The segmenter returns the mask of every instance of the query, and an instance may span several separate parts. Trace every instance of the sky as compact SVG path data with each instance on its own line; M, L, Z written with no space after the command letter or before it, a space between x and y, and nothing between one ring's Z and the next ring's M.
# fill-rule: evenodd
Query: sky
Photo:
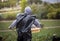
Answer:
M42 0L42 1L50 3L60 3L60 0Z

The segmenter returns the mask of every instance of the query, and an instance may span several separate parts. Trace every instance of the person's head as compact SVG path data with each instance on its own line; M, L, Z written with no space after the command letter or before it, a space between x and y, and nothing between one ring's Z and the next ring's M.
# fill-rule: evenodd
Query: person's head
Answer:
M25 8L24 13L28 15L33 13L32 12L32 11L30 7L28 6L26 7Z

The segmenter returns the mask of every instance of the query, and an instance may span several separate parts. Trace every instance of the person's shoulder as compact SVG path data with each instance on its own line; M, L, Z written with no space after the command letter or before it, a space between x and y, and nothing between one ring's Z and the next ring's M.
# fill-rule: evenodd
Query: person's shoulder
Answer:
M35 18L36 18L36 15L30 15Z
M18 13L16 17L23 16L25 14L21 13Z

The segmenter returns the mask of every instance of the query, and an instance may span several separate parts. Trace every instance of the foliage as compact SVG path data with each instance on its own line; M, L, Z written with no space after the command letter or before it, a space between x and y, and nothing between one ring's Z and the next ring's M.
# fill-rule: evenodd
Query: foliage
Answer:
M16 14L5 14L4 16L5 20L14 20L16 18Z
M60 32L59 34L60 30L59 31L60 28L51 28L49 29L40 29L42 30L38 33L32 33L32 37L33 35L32 40L33 41L52 41L52 38L53 34L57 34L57 37L60 36ZM10 31L6 32L0 32L0 36L3 36L1 37L6 38L4 41L16 41L17 37L17 33L13 31L9 32Z
M38 3L42 3L42 1L40 0L30 0L28 1L32 4L33 3L37 4Z
M58 18L57 17L60 16L59 14L60 14L60 7L59 3L55 3L57 4L44 4L46 7L47 11L47 15L45 15L49 18L47 19L60 19ZM57 13L58 11L59 13ZM57 15L58 15L59 16L57 16Z
M48 29L40 29L42 30L38 33L33 34L33 41L52 41L52 38L53 34L57 34L57 38L59 35L60 37L59 28L52 28Z
M48 13L47 15L49 20L50 19L55 19L56 17L56 12L51 12L53 13Z
M37 16L37 18L39 18L40 19L44 17L45 19L47 11L46 7L43 4L36 4L34 3L31 6L33 14L35 14ZM44 17L45 16L45 17Z
M31 6L31 7L33 14L37 14L38 12L36 11L39 11L36 4L34 2Z
M17 0L10 0L2 2L0 0L0 8L9 7L11 7L16 6Z
M12 20L16 19L16 15L18 14L13 13L9 13L11 14L7 13L5 14L1 14L0 16L0 20Z
M60 20L52 20L48 19L50 20L43 20L39 21L43 24L44 24L44 27L55 27L53 26L57 27L55 26L60 26Z
M43 27L49 27L47 28L52 27L53 28L57 26L60 26L60 20L41 20L40 23L41 23L45 26ZM2 22L0 20L0 30L8 30L9 25L14 21L10 21ZM3 25L4 25L4 26L3 27Z
M46 3L42 4L34 4L34 2L31 6L33 13L35 13L39 19L60 19L60 17L57 16L60 16L60 6L59 3L53 4ZM57 13L58 11L59 13Z
M21 12L24 12L25 7L28 5L27 1L25 0L21 0L20 7L21 5Z
M13 31L9 32L0 32L0 36L4 39L1 40L6 41L17 41L17 36L15 32Z
M8 21L10 22L1 22L0 20L0 30L8 30L8 28L12 22Z
M35 13L36 16L40 19L60 19L59 15L60 17L60 4L59 6L60 3L52 4L47 3L41 4L37 4L33 3L31 6L33 13Z
M60 12L58 11L56 15L56 19L60 19Z
M33 41L52 41L52 37L54 33L55 34L60 37L60 27L58 28L59 27L53 28L54 25L55 26L60 26L60 21L58 20L56 20L52 21L54 20L50 21L51 20L47 21L45 20L40 22L42 23L46 26L43 26L46 27L47 25L48 28L42 28L40 32L38 33L32 33L32 37L33 35L32 40ZM2 36L5 40L3 41L16 41L17 37L17 33L14 31L5 31L7 32L3 31L3 32L0 31L0 36ZM10 21L8 22L0 22L0 30L9 30L8 28L11 23ZM49 28L50 26L51 28ZM4 25L4 26L3 27L3 25ZM52 26L52 27L51 27L51 26Z
M3 20L3 17L1 13L0 16L0 20Z
M32 1L33 1L33 2L33 4L29 5L28 3L26 0L21 0L20 7L21 5L21 12L24 12L25 7L28 6L28 5L31 6L33 13L34 14L38 17L36 18L43 19L60 19L60 3L52 4L47 3L41 4L37 3L39 4L35 4L34 2L36 2L38 2L38 0L34 0L36 1L32 0L29 1ZM2 3L1 1L0 3L0 8L6 7L15 6L17 1L18 0L8 0L8 3L7 1ZM6 16L10 18L7 18L7 19L11 18L10 15ZM1 16L0 14L0 18L4 18ZM13 16L12 15L12 17L13 17Z
M36 16L40 17L40 15L39 14L41 14L39 13L40 12L40 9L39 9L38 5L35 4L34 2L31 6L31 9L32 9L32 13L35 14ZM39 16L38 15L39 15Z

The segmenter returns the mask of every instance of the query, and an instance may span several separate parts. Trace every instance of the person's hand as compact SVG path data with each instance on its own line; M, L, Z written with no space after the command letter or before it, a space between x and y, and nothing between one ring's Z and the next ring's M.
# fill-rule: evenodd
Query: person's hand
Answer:
M10 29L12 29L12 27L7 27Z

